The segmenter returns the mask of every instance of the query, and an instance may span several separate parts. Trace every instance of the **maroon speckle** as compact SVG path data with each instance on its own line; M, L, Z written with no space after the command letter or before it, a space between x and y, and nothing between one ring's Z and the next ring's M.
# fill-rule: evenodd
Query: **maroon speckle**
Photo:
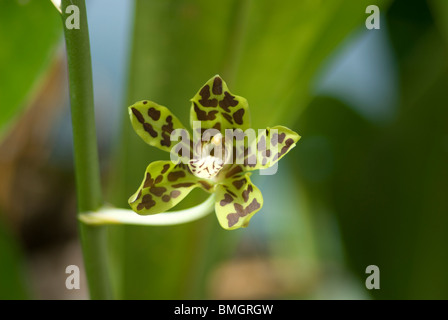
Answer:
M212 90L213 94L217 95L221 95L222 93L222 79L218 76L214 78Z
M245 112L245 110L244 109L240 109L238 110L233 114L233 118L237 124L242 125L243 123L243 116Z
M145 122L144 119L143 115L135 108L131 108L132 111L134 115L137 119L139 122L143 124Z
M161 113L160 111L155 109L156 108L150 108L148 111L148 115L155 121L159 120L160 118Z
M170 195L172 198L176 198L182 193L178 190L173 190L174 191L171 191Z
M177 171L173 172L170 172L168 175L168 180L171 181L175 181L181 178L186 176L185 172L183 171Z
M165 164L163 167L162 172L161 170L161 174L164 174L170 167L170 165L169 164Z

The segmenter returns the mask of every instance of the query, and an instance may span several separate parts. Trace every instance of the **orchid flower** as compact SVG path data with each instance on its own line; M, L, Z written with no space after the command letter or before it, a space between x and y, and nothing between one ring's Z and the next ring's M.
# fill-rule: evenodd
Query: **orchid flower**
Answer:
M168 211L183 199L195 188L200 188L209 193L215 193L215 210L219 223L224 229L231 230L243 227L247 227L252 216L263 207L262 193L250 180L251 171L272 167L287 153L294 147L300 136L286 127L280 126L258 130L257 136L250 127L250 117L248 103L245 98L232 94L220 76L216 75L207 82L191 100L192 104L190 115L193 136L169 109L154 102L146 100L137 102L128 108L132 125L137 134L148 144L170 153L171 160L154 161L146 169L142 183L138 189L128 200L132 210L141 215L150 215Z

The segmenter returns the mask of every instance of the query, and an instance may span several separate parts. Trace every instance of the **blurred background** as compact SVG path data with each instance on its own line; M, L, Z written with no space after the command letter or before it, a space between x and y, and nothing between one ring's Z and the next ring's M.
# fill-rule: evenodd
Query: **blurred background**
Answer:
M93 68L96 116L103 186L107 203L126 208L128 198L138 187L148 162L168 158L168 154L147 146L131 129L126 107L137 100L150 99L168 107L187 125L191 98L212 75L221 74L231 91L248 99L254 128L285 124L302 135L302 139L280 164L276 176L253 175L253 180L263 193L265 204L246 230L226 231L220 228L214 214L193 223L169 227L108 226L110 268L115 296L121 299L448 299L448 110L448 2L444 0L411 1L339 0L284 0L280 2L256 0L191 1L181 0L89 0L87 4ZM77 228L71 129L66 66L61 18L49 0L0 0L0 299L88 299L85 275L81 275L80 290L67 290L65 268L72 264L84 269ZM366 6L377 5L380 10L380 29L366 29ZM380 268L380 289L368 290L365 285L369 264ZM199 189L175 208L190 207L207 197Z

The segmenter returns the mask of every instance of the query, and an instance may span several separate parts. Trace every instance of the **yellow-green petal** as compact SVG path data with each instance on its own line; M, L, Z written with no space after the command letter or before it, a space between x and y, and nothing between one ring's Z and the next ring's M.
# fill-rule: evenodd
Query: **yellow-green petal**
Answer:
M191 100L192 104L190 113L191 125L193 127L193 121L201 121L201 129L207 129L214 128L224 134L226 129L240 128L244 130L250 127L250 117L248 103L245 98L232 94L229 90L226 84L218 74L208 81L204 85Z
M213 192L214 186L207 182L200 180L190 172L187 166L183 164L175 164L170 161L154 161L146 169L143 181L138 189L129 199L129 204L136 213L143 215L147 215L159 213L166 211L173 207L189 194L194 188L199 187L209 192Z
M218 220L223 229L232 230L248 226L250 220L254 214L260 210L263 204L263 198L260 190L249 180L250 172L242 175L236 175L226 180L224 184L218 185L216 188L216 196L215 209Z
M151 101L145 100L137 102L128 108L132 125L137 134L147 143L160 149L165 151L170 152L173 146L177 144L176 140L171 142L170 138L172 131L176 129L181 129L186 130L185 128L175 115L167 108Z
M244 154L244 170L247 171L269 168L275 164L291 150L302 137L287 127L281 126L276 126L262 131L258 134L257 138L253 140L249 148L247 148Z

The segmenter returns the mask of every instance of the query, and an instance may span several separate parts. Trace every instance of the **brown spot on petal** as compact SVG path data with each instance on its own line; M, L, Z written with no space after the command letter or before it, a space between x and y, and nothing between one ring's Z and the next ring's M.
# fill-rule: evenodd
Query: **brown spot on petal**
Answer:
M195 184L196 183L178 183L180 184L175 184L171 186L175 188L185 187L189 187Z
M143 123L144 130L150 134L153 138L157 137L157 133L153 128L151 124L147 123Z
M226 186L223 187L227 190L227 194L228 193L234 197L237 197L237 195L230 190L228 190L230 189Z
M252 212L257 210L261 207L260 202L259 204L256 198L254 198L250 205L245 209L245 213L248 214L252 213Z
M244 178L240 180L236 180L231 183L239 190L247 181L246 178Z
M229 93L230 92L225 92L224 95L224 99L219 102L219 106L227 112L230 112L229 107L235 107L237 104L238 106L238 101L234 99L236 98Z
M233 176L237 174L242 172L244 170L240 167L242 166L236 166L231 169L231 170L226 173L225 178L228 178Z
M210 190L212 187L208 182L200 180L201 181L197 181L207 190Z
M155 109L156 108L150 108L148 111L148 115L155 121L159 120L160 118L161 113L160 111Z
M146 175L144 185L143 187L146 188L150 187L154 185L154 181L151 177L150 173L146 173Z
M143 124L145 121L143 116L137 109L133 107L134 108L131 108L132 111L134 115L137 119L139 122Z
M172 116L170 114L166 119L166 124L162 126L162 131L164 131L168 133L169 134L171 134L174 129L172 120Z
M221 95L222 93L222 79L218 76L214 78L212 89L213 94L217 95Z
M172 198L176 198L182 193L178 190L173 190L174 191L171 191L170 195Z
M206 85L204 86L203 86L199 93L200 96L204 99L209 99L210 95L209 87L210 86Z
M279 143L283 143L284 139L285 139L286 135L285 133L280 133L282 134L278 135L278 141Z
M150 190L151 193L159 197L165 192L166 192L166 188L162 187L151 187Z
M203 99L199 100L199 103L205 107L215 107L219 104L218 103L217 99L209 99L210 97L210 89L208 85L205 85L201 90L199 93Z
M163 167L162 172L161 170L161 174L164 174L170 167L170 165L169 164L165 164Z
M244 191L242 192L242 196L244 200L244 202L247 202L248 201L250 192L254 191L253 190L253 188L251 184L249 184L248 188Z
M244 109L240 109L238 110L233 114L233 118L237 124L242 125L243 123L243 116L245 112L245 110Z
M220 201L220 206L224 207L225 205L229 204L234 201L233 200L232 196L230 194L226 193L224 196L224 199Z
M161 145L163 146L170 147L171 145L171 143L170 136L164 132L163 131L162 136Z
M240 217L243 217L257 210L261 207L260 203L258 203L257 199L253 199L253 201L244 209L242 205L235 203L234 205L235 213L231 213L227 215L228 225L230 227L231 227L237 223Z
M217 131L221 131L221 124L222 123L218 122L213 126L213 128L219 130Z
M231 227L237 223L239 219L239 216L237 214L233 213L232 214L228 214L227 217L229 229Z
M234 204L234 208L236 211L235 213L231 213L227 215L228 222L228 226L231 227L237 223L240 217L242 217L246 214L245 213L243 206L237 203Z
M137 207L137 210L141 210L144 208L149 209L154 206L155 206L156 202L153 200L151 195L147 194L148 195L143 196L142 201Z
M280 155L284 155L289 149L294 142L294 140L290 138L286 140L285 145L282 149L280 153Z
M168 180L171 181L175 181L181 178L186 176L185 172L183 171L177 171L173 172L170 172L168 175Z
M201 121L214 120L216 119L216 115L218 112L217 110L213 110L207 113L207 112L202 110L198 107L196 103L194 103L194 109L196 113L197 117L197 119Z
M162 201L167 202L171 200L169 199L171 199L169 195L163 195L162 200Z
M164 176L160 175L155 179L155 184L156 184L160 183L163 179L163 177Z
M231 115L226 113L222 113L222 116L231 124L233 124L232 116Z

